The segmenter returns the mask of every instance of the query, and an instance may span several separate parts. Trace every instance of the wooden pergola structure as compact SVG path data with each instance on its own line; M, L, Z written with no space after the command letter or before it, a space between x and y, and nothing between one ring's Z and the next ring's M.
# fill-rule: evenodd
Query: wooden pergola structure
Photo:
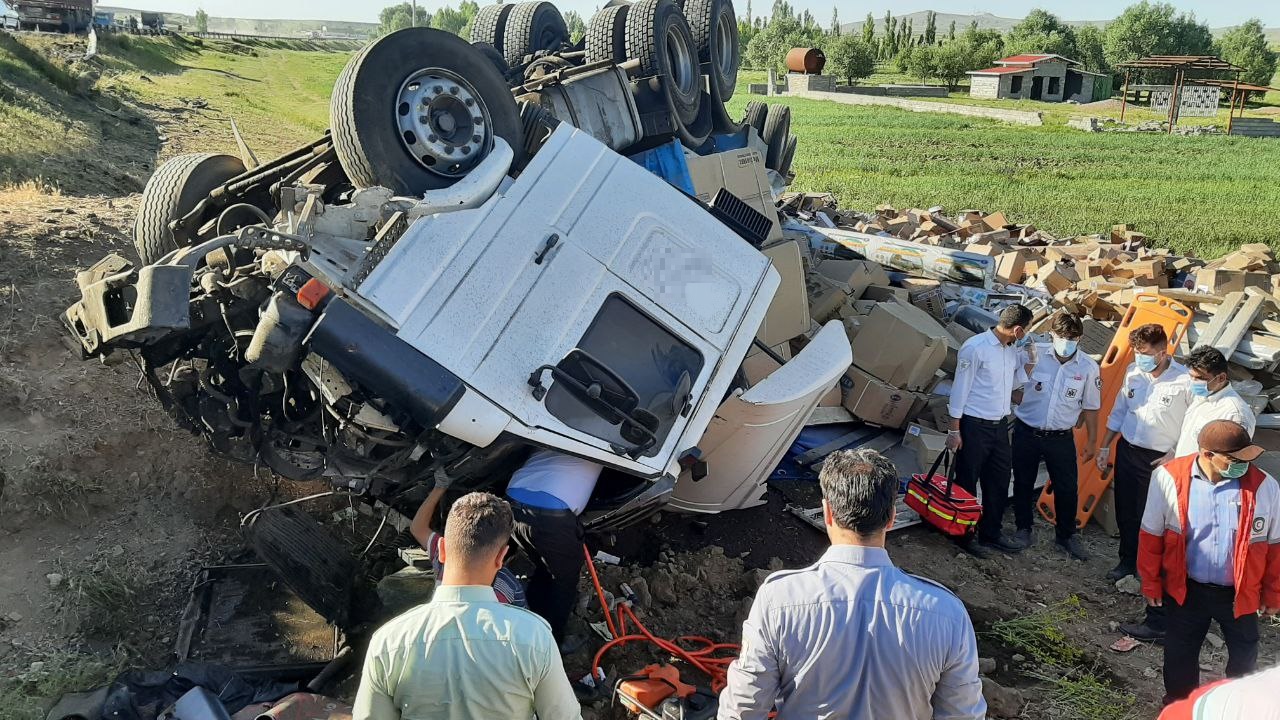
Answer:
M1125 75L1120 121L1123 121L1128 95L1128 89L1131 73L1136 70L1165 70L1173 72L1173 79L1168 121L1171 135L1178 119L1178 109L1182 91L1190 72L1215 73L1234 73L1234 81L1216 81L1210 78L1195 78L1195 82L1202 84L1223 87L1220 83L1229 82L1231 87L1239 87L1239 77L1246 69L1215 56L1167 55L1155 55L1124 63L1120 63L1115 67L1124 69ZM1233 89L1232 97L1233 107L1236 93Z
M1248 94L1252 92L1263 93L1271 91L1280 92L1280 88L1265 86L1242 82L1237 79L1233 81L1210 79L1198 79L1197 83L1231 90L1230 99L1227 132L1230 133L1232 126L1232 121L1238 112L1240 117L1243 117L1244 105Z

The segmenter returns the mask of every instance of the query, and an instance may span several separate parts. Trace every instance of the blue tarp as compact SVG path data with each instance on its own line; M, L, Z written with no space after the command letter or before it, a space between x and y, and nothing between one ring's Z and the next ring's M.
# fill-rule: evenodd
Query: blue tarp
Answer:
M668 143L630 156L630 159L692 197L695 193L691 177L682 146L677 139Z

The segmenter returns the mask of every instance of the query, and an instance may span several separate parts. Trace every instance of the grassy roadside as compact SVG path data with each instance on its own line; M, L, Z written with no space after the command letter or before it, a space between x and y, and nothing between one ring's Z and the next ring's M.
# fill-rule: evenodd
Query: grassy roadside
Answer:
M1280 141L1222 136L1182 137L1143 133L1086 133L1051 123L1043 127L1026 127L948 114L917 113L885 107L844 105L823 101L777 98L792 107L792 131L800 137L795 163L796 189L834 193L845 207L867 210L886 202L899 207L943 205L949 213L968 208L1005 211L1016 222L1030 222L1059 236L1106 231L1114 223L1133 222L1157 244L1213 257L1249 242L1280 243L1272 227L1259 220L1280 213ZM738 113L750 97L745 92L746 81L758 81L745 73L731 106Z

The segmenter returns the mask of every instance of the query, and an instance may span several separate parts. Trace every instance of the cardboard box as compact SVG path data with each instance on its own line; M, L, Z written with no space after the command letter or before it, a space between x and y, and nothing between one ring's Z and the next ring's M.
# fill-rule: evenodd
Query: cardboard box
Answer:
M969 253L995 257L1009 251L1007 246L999 244L980 244L972 243L965 246L965 251Z
M815 323L824 323L836 315L839 309L844 303L847 297L846 293L832 281L821 275L812 272L807 278L807 296L811 321Z
M995 279L1007 284L1021 284L1025 278L1025 266L1028 261L1035 259L1036 255L1028 250L1018 249L999 255L996 259Z
M906 427L903 438L903 445L914 450L921 472L927 472L933 464L946 448L947 433L938 431L924 426L919 423L913 422Z
M853 366L847 371L841 380L842 396L842 405L856 417L866 422L885 427L897 429L905 425L909 413L916 399L916 394L898 389Z
M934 374L942 365L946 357L949 336L944 328L932 317L914 306L894 303L882 303L875 306L861 327L858 344L853 349L855 365L890 385L912 391L923 390L931 381Z
M1195 283L1197 288L1213 294L1222 295L1232 292L1243 292L1245 287L1257 287L1267 292L1271 291L1271 277L1265 272L1249 272L1218 269L1213 270L1201 270L1196 273Z
M686 159L696 197L704 203L709 203L720 188L724 188L769 219L772 225L765 242L772 242L783 238L778 215L764 164L764 155L755 149L745 148L702 156L686 153Z
M761 251L767 256L781 277L781 283L771 302L757 336L766 345L773 346L802 334L810 328L809 303L800 245L798 241L785 241Z
M877 285L872 285L865 289L861 300L867 300L875 303L890 302L897 302L903 304L910 304L909 293L904 288L892 287Z
M743 372L748 384L753 386L781 367L771 356L753 345L751 351L744 360L742 366ZM789 360L791 356L790 348L788 343L784 342L770 349L785 360Z
M1028 284L1041 287L1052 295L1072 288L1079 279L1071 269L1064 265L1052 264L1040 269Z
M912 278L907 278L902 281L903 288L907 290L909 303L914 306L920 308L934 317L941 319L945 313L945 302L940 281Z
M870 261L825 259L817 264L817 272L831 280L844 289L851 300L860 300L867 287L874 285L889 286L890 278L881 265Z

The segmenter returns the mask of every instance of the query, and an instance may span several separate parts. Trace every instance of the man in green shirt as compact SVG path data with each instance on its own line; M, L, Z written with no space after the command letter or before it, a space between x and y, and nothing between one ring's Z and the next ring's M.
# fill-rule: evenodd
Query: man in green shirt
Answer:
M470 493L452 504L439 550L445 573L431 601L391 620L375 633L368 648L354 710L354 720L489 720L496 718L555 720L578 720L581 713L547 622L532 612L499 602L491 587L506 555L513 524L509 503L489 493Z

